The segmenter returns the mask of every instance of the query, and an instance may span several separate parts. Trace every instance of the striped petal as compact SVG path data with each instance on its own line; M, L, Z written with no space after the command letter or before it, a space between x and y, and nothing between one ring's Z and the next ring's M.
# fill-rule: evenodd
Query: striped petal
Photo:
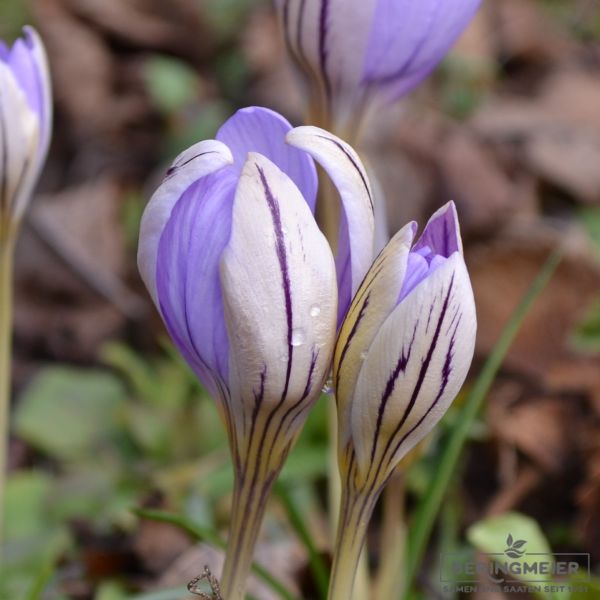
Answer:
M428 277L422 281L394 311L382 326L370 348L356 385L352 406L352 438L361 471L378 481L388 476L400 459L430 431L443 415L458 392L466 377L473 356L476 330L476 316L472 289L466 267L461 254L456 252Z
M306 125L292 130L287 136L287 143L308 153L320 164L330 177L337 188L340 195L342 212L336 261L339 295L338 324L341 323L360 284L372 263L374 243L374 220L373 195L367 174L361 160L351 146L323 129Z
M264 156L251 153L243 169L234 202L231 238L222 258L221 277L230 347L230 375L232 398L232 412L243 431L255 426L257 418L278 413L278 431L284 427L292 430L309 405L319 393L329 368L335 335L337 302L334 260L328 245L300 192L288 176Z
M363 65L368 43L371 24L377 0L365 0L354 2L349 8L347 0L277 0L277 6L288 49L296 63L325 98L333 117L339 125L346 126L358 118L357 112L362 107L365 91L362 85Z
M366 355L372 342L381 326L396 307L405 276L409 252L416 229L416 223L410 223L397 233L376 259L357 292L339 333L334 353L333 368L333 377L340 420L340 431L339 442L341 447L345 447L351 434L350 417L352 395Z
M240 174L244 166L249 152L260 153L276 165L289 176L296 185L314 213L318 183L316 169L312 160L304 153L286 144L285 136L293 128L286 119L274 111L260 107L249 107L237 111L234 115L225 122L215 137L229 147L233 155L236 169Z
M32 186L32 175L36 161L36 151L39 141L39 120L29 106L25 95L8 65L0 60L0 231L18 221L24 209L24 192L30 191Z
M159 306L156 282L156 274L157 256L160 238L176 204L187 189L202 178L227 166L233 164L233 157L229 149L223 143L209 139L196 144L185 151L177 157L168 171L164 181L152 197L145 210L141 221L138 254L138 268L152 298L157 306Z

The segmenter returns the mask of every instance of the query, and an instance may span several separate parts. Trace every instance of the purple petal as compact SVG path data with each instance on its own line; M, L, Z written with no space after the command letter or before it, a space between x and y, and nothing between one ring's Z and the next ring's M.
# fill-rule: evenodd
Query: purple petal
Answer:
M408 257L406 273L399 296L399 302L403 300L422 280L426 278L429 272L429 265L427 259L415 252L411 252Z
M206 176L189 187L175 206L160 239L157 264L157 288L161 311L170 334L180 350L205 385L214 396L218 396L218 387L228 379L229 347L223 311L223 305L219 269L221 255L230 238L233 202L238 176L233 168L225 168L219 172Z
M10 51L7 45L1 40L0 41L0 60L6 63L7 62L9 57Z
M458 219L455 206L453 202L449 202L435 213L430 219L425 228L421 236L413 248L411 252L417 252L426 247L428 247L432 256L429 262L436 255L446 258L450 257L454 252L462 252L462 245L459 228Z
M372 24L364 68L364 82L374 84L389 84L392 98L397 98L416 86L438 63L445 55L456 41L473 16L482 0L379 0Z
M24 27L23 32L23 38L19 38L14 44L8 53L3 59L7 62L16 80L23 91L32 110L37 114L40 121L40 160L44 159L49 143L51 124L51 110L50 85L45 52L41 41L37 33L31 27ZM6 53L4 49L0 54Z
M288 121L274 111L259 107L250 107L237 111L220 129L216 138L227 145L234 156L235 166L240 175L249 152L256 152L268 158L290 177L299 189L313 212L315 206L318 183L316 169L313 161L307 154L285 143L285 139L287 134L292 128Z

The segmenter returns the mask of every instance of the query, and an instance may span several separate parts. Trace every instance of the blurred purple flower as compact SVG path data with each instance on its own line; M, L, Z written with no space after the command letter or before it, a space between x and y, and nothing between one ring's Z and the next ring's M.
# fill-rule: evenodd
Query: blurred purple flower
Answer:
M50 142L52 120L51 87L45 50L37 33L32 27L25 27L21 38L10 48L0 41L0 178L3 183L0 193L0 231L15 226L20 220L25 210L44 163Z
M366 108L400 98L420 83L434 68L454 44L478 8L481 0L275 0L282 22L288 47L295 61L310 79L313 97L323 98L331 117L348 130Z

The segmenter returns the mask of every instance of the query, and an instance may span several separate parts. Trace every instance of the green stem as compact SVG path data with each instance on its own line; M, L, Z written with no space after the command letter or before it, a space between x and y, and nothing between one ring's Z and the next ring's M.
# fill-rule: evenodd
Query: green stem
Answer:
M319 551L315 545L311 533L307 527L304 519L292 495L285 485L276 485L276 491L277 495L287 513L290 523L298 536L303 543L308 553L310 566L321 598L326 599L329 581L329 576L327 568Z
M4 511L4 501L8 461L9 412L11 381L12 315L12 281L14 246L14 240L10 237L0 241L0 558L1 558L4 539L3 532L5 516Z
M550 256L520 302L505 328L472 388L462 409L461 413L444 449L440 454L440 460L436 474L417 509L408 537L407 567L404 592L399 598L405 598L417 573L437 516L457 465L464 445L474 421L491 387L509 349L518 333L523 322L537 298L550 281L562 258L562 253L557 251Z
M363 494L344 490L342 497L342 510L340 514L331 575L328 600L350 600L353 596L354 583L358 566L365 540L368 526L376 500L375 496L367 497Z
M260 475L254 479L250 473L246 473L246 477L241 480L236 476L231 519L227 549L221 582L222 596L228 600L243 600L247 581L251 568L254 550L266 508L267 500L274 482L273 478L265 479Z
M377 579L377 592L376 597L380 600L388 600L398 597L401 590L404 572L406 537L406 530L404 509L405 499L405 477L400 474L395 474L387 485L382 494L383 504L382 538L380 548L380 564Z

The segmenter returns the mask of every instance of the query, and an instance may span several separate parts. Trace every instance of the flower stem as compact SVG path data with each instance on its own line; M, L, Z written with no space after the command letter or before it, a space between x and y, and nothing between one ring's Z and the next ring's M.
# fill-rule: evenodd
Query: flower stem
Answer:
M241 478L236 475L232 511L226 557L221 580L222 595L227 600L243 600L248 576L252 566L254 549L267 504L267 500L274 482L274 477L261 477L260 473L255 479L250 472Z
M0 240L0 557L2 553L3 542L4 508L5 485L6 479L9 428L8 421L11 381L12 301L12 281L14 246L14 240L10 237Z
M377 497L376 493L368 496L363 493L344 490L342 497L342 509L340 513L329 591L328 600L347 600L353 597L354 582L370 519Z
M397 472L391 479L383 492L383 511L382 538L380 548L381 560L377 577L377 592L376 596L378 600L386 600L399 598L402 587L402 581L404 569L406 538L406 527L404 518L405 490L405 477Z

